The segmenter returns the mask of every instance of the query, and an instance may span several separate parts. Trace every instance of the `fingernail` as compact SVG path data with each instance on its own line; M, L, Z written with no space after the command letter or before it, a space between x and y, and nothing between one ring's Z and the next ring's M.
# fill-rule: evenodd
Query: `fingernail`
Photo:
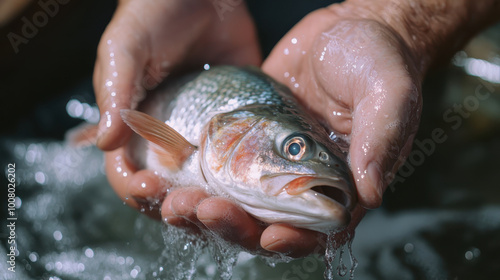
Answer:
M285 254L285 255L289 254L295 250L295 247L289 244L283 240L279 239L274 241L273 242L268 244L263 247L265 250L277 253Z
M382 174L380 166L377 162L373 161L368 164L367 170L367 174L370 182L375 191L375 193L378 197L378 200L381 201L382 199L384 186L383 185L383 181Z

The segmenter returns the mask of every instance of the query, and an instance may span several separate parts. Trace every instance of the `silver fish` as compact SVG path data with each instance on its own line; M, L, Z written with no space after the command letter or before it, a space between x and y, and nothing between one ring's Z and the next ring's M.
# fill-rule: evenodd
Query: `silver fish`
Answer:
M267 223L287 223L297 227L323 232L343 227L349 223L351 213L357 201L357 195L350 170L345 160L345 155L335 143L331 141L325 128L302 108L287 88L255 68L238 68L230 66L219 66L200 73L182 86L175 86L160 92L146 110L147 114L131 110L121 110L121 117L138 134L149 141L145 153L137 145L131 148L132 156L146 168L154 170L178 187L197 185L216 195L228 197L257 219ZM138 155L146 154L142 160Z

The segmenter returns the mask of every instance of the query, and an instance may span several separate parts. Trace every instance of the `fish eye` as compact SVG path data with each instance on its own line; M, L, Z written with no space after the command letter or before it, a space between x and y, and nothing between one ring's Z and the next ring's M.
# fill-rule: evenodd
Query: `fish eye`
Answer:
M309 149L307 143L308 142L306 138L302 136L293 136L285 140L283 147L283 151L286 158L290 160L297 161L303 159L303 158L308 150Z
M293 142L295 143L291 143L288 147L288 152L293 156L297 156L300 152L302 148L300 145L300 144Z

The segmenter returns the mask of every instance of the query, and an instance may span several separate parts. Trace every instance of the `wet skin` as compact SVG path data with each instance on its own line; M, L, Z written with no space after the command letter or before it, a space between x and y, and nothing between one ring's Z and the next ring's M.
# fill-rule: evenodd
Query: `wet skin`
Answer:
M228 240L256 252L282 252L297 258L316 251L323 243L324 235L309 230L294 228L284 224L262 225L229 200L219 197L212 197L197 187L171 191L165 198L166 190L163 181L150 170L137 170L126 158L123 147L132 133L120 119L119 110L123 108L134 108L144 95L145 90L152 88L170 73L199 68L204 64L262 65L264 71L289 87L305 105L334 130L344 134L350 139L349 158L359 196L359 205L348 228L354 229L364 215L365 209L378 207L390 178L409 153L413 139L418 127L422 103L420 84L427 70L440 54L439 50L448 46L432 46L432 42L453 38L457 30L451 27L459 24L450 19L450 27L438 20L443 34L437 41L425 37L430 35L401 24L401 13L385 9L387 0L365 8L362 1L350 1L313 12L297 24L278 44L262 64L252 21L244 5L238 6L221 21L209 0L159 2L131 0L120 2L117 12L102 38L99 47L94 77L94 85L101 114L100 133L97 146L106 151L106 165L109 181L119 196L134 208L146 208L146 214L177 226L193 228L208 228ZM160 201L149 211L148 197L156 197ZM459 41L449 43L457 48L464 39L462 35ZM476 23L477 30L486 23ZM385 10L380 14L372 9ZM487 13L479 9L476 13Z

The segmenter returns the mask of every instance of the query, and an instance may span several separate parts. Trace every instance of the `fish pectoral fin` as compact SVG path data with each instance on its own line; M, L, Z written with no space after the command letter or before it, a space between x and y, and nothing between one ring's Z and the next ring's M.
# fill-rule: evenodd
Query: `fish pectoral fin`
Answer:
M158 157L159 163L172 170L179 170L190 155L196 150L196 146L193 145L174 129L163 122L144 113L133 110L123 109L119 111L124 122L135 132L145 139L152 143L152 150Z

